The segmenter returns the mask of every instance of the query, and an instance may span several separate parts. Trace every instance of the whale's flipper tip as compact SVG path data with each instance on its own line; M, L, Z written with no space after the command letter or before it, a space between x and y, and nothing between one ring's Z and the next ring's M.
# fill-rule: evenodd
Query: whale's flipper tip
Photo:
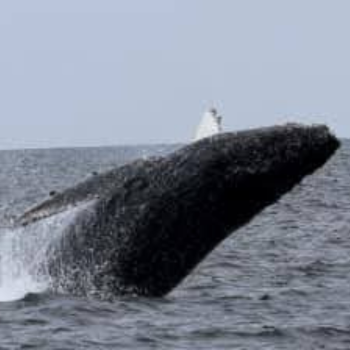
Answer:
M194 139L194 141L198 141L198 140L218 134L222 132L222 116L219 115L216 109L216 108L211 107L213 108L208 109L203 115L200 123L197 128Z

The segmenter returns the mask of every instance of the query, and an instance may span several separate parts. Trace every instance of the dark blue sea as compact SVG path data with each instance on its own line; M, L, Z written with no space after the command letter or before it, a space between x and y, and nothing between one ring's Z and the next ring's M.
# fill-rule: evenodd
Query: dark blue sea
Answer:
M52 294L45 290L45 280L36 285L25 272L27 266L33 263L48 240L60 229L61 220L36 229L26 228L18 230L10 229L13 219L35 204L49 197L50 192L59 191L92 175L141 157L166 154L178 146L149 146L0 151L0 349L206 349L275 350L350 349L350 141L344 140L341 148L326 166L307 178L290 193L255 218L250 224L235 232L209 255L184 282L165 298L153 299L131 297L109 302Z

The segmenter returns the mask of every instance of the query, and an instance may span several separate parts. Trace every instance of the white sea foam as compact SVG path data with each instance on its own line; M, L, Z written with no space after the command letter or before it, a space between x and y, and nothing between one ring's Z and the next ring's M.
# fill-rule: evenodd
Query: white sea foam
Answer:
M49 247L61 236L68 224L72 222L78 210L79 209L73 209L45 219L24 227L20 227L13 229L0 229L0 302L6 302L21 299L29 293L39 293L44 291L50 286L50 278L45 267L47 259L47 252Z

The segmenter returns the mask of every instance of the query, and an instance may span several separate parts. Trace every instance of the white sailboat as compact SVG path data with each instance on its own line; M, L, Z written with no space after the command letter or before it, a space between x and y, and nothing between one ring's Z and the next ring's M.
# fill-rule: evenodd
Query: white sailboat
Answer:
M199 125L196 131L194 141L217 134L221 132L222 132L222 117L218 115L216 108L212 108L205 112Z

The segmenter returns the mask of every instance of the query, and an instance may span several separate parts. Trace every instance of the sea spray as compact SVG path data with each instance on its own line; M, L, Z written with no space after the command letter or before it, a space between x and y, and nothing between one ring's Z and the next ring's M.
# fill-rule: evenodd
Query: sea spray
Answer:
M50 277L47 270L48 254L50 248L62 235L65 229L73 220L79 208L75 208L58 214L26 226L20 226L12 229L6 228L0 230L0 302L17 300L22 298L29 293L39 293L48 289L50 285Z

